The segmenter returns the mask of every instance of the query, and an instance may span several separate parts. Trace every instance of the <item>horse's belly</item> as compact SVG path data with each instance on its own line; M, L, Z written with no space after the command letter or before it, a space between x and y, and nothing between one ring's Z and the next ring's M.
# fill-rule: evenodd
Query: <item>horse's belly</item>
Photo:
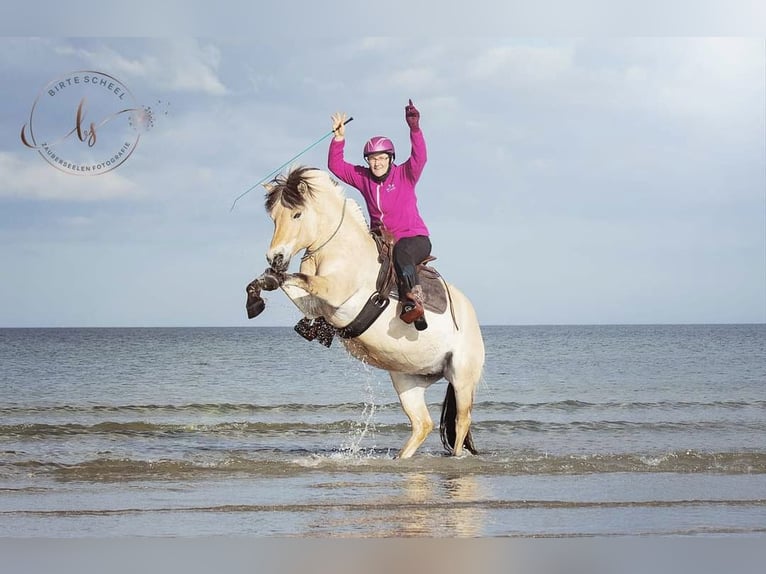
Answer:
M365 342L359 339L352 339L343 341L350 354L359 360L374 367L390 371L401 372L410 374L435 375L442 373L444 366L445 350L441 344L432 344L422 340L418 345L408 341L395 341L384 343L375 343Z

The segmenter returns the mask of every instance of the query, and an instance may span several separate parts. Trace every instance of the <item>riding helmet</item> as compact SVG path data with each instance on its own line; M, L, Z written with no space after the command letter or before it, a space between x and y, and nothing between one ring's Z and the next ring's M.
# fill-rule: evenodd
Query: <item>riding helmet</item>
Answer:
M366 159L370 154L381 153L387 153L391 156L391 160L395 159L395 149L392 141L388 138L384 136L375 136L370 138L365 145L363 154Z

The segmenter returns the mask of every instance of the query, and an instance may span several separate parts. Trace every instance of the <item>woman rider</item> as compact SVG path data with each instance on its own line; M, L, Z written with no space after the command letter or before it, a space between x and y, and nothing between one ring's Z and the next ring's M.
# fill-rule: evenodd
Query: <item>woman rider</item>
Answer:
M427 159L426 145L419 124L420 114L410 100L405 109L405 118L410 130L411 154L405 162L398 165L394 163L395 149L391 140L383 136L372 137L364 146L363 154L368 166L354 165L346 162L344 157L346 113L333 113L332 120L334 137L330 144L328 158L328 169L342 181L356 188L364 196L370 219L370 226L373 231L387 230L394 238L393 258L400 298L403 304L400 318L406 323L414 323L419 331L427 328L423 307L423 294L416 271L416 266L431 254L431 245L428 230L419 213L415 188Z

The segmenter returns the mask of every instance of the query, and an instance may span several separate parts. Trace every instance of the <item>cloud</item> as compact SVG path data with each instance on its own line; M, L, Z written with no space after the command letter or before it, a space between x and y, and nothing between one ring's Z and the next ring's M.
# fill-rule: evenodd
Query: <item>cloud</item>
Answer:
M388 37L366 37L355 43L356 49L363 51L380 52L387 53L395 49L400 43L396 38Z
M673 50L664 50L657 58L658 64L652 87L657 96L658 105L671 114L726 121L739 115L744 106L750 106L755 101L762 103L764 88L762 81L764 66L763 40L757 39L735 38L704 38L677 44L671 41L666 45ZM668 55L676 61L662 62Z
M571 70L572 62L572 47L567 45L561 46L544 45L540 46L512 46L504 46L492 47L477 55L469 65L471 76L477 81L504 81L509 80L513 83L528 84L538 84L556 80Z
M0 152L0 180L3 184L0 188L0 197L4 197L41 200L89 202L141 197L143 195L140 190L133 182L119 174L117 170L96 176L78 176L59 171L30 151L30 159L22 159L18 154L7 152Z
M154 42L148 42L148 49L144 54L126 58L117 48L103 44L92 45L90 41L78 41L83 46L79 47L74 43L61 44L54 50L60 55L73 56L98 70L108 70L117 77L134 78L142 78L159 89L183 92L198 92L213 95L223 95L229 92L217 74L221 58L220 50L212 44L202 44L196 39L164 39L152 50ZM130 51L135 52L135 45L130 45Z
M665 301L646 301L640 320L665 321L678 315L664 303L691 286L704 295L691 318L763 319L764 60L763 41L737 38L433 39L421 42L405 38L344 39L307 46L254 40L179 40L153 39L51 40L11 44L19 58L3 62L7 89L17 91L0 152L3 244L38 252L43 270L58 265L60 251L48 253L46 241L72 253L71 260L99 258L93 273L111 282L152 273L158 291L177 294L184 268L196 270L198 293L214 293L220 304L198 295L196 308L168 309L137 296L126 312L134 322L186 324L241 321L242 286L265 267L263 256L274 227L264 211L260 185L229 211L233 199L328 131L330 113L343 108L357 118L348 130L347 159L358 162L364 138L384 132L407 150L407 132L402 109L409 96L420 107L430 160L418 187L420 206L433 235L438 268L474 299L485 321L568 322L633 320L636 294L652 284ZM148 132L126 164L104 176L81 177L60 173L18 142L18 131L27 116L31 97L50 73L86 67L107 68L139 94L153 94L172 104ZM288 325L298 310L276 293L265 321ZM326 140L293 162L326 167ZM499 261L510 261L508 277L487 283L486 272ZM710 284L709 277L743 277L729 292ZM123 321L106 313L101 322ZM43 324L54 318L24 317ZM24 261L14 271L24 277ZM18 298L29 298L22 285Z
M412 93L421 93L428 90L436 89L440 85L444 85L444 82L440 79L440 75L432 66L422 66L394 70L386 82L391 87L397 88ZM378 80L372 80L377 82Z

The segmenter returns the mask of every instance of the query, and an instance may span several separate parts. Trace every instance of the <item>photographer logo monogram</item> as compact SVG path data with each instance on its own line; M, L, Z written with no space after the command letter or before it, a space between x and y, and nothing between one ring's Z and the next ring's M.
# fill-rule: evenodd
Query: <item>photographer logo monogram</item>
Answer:
M35 100L28 120L21 129L21 141L27 147L36 150L43 159L54 167L66 173L89 176L104 174L123 164L135 150L142 134L153 126L154 118L151 108L138 105L129 89L117 79L105 73L94 71L76 71L56 79L44 86Z

